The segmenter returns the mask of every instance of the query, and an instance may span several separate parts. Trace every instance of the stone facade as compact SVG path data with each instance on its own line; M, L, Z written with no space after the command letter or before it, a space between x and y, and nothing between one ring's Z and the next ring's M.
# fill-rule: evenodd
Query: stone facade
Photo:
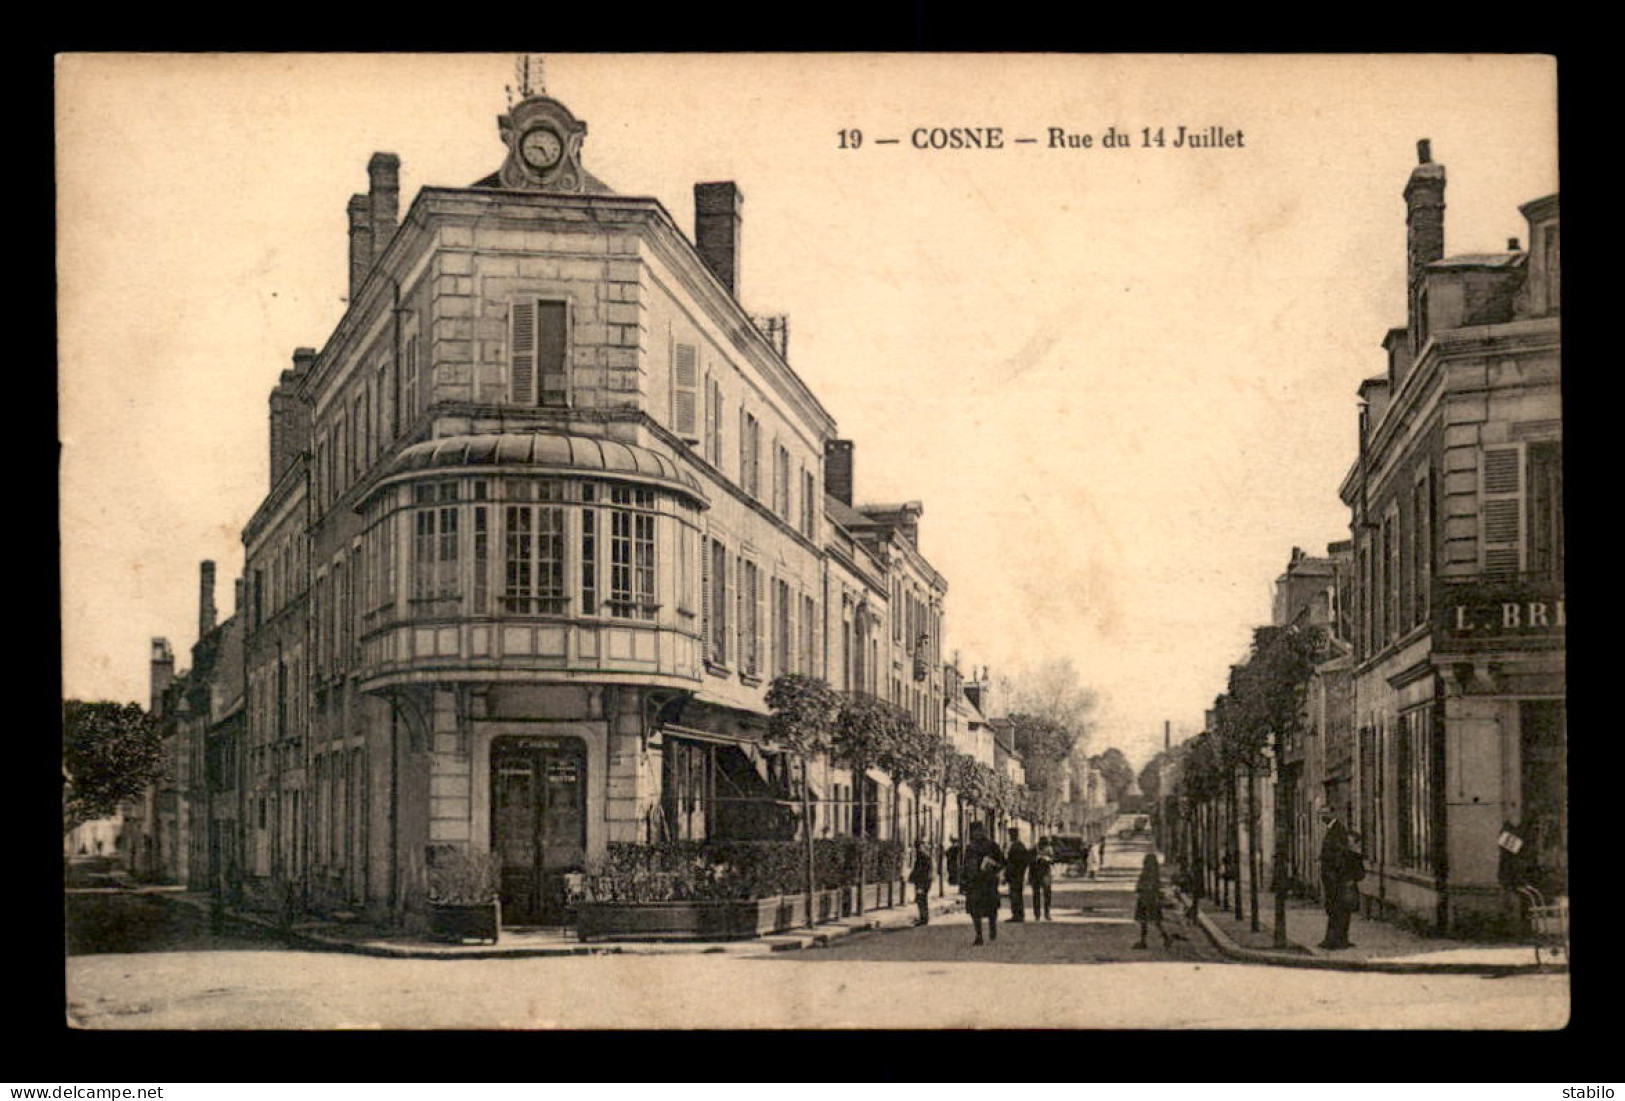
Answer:
M1351 808L1372 872L1361 886L1369 908L1429 926L1465 931L1516 926L1517 913L1501 879L1498 837L1505 822L1525 834L1542 889L1565 890L1567 840L1561 448L1558 197L1526 204L1531 250L1512 240L1504 252L1443 257L1443 170L1425 152L1406 192L1412 223L1439 226L1412 241L1408 260L1411 325L1388 334L1389 372L1362 385L1361 456L1340 487L1353 519L1355 568Z

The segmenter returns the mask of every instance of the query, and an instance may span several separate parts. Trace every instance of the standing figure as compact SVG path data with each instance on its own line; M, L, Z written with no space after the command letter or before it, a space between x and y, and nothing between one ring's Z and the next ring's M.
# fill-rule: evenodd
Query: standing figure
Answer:
M1165 948L1171 941L1162 924L1162 905L1159 863L1154 853L1147 853L1142 864L1142 868L1136 887L1135 919L1140 925L1140 939L1131 947L1144 950L1148 947L1146 940L1149 925L1154 924L1161 935Z
M1008 844L1005 877L1009 887L1012 914L1010 919L1012 923L1024 922L1024 897L1026 873L1031 860L1031 852L1021 841L1018 827L1009 827L1008 832Z
M1354 885L1364 875L1363 860L1350 844L1348 832L1330 807L1322 807L1321 821L1326 831L1320 851L1320 874L1324 907L1327 914L1326 932L1319 947L1336 950L1353 946L1347 938L1356 889Z
M916 900L919 916L915 924L921 926L929 924L929 893L933 877L931 857L924 841L915 841L915 857L909 880L916 888Z
M1040 840L1031 858L1028 875L1032 888L1035 920L1051 920L1052 881L1055 852L1050 839L1046 837Z
M1106 840L1104 831L1097 843L1091 868L1090 879L1098 879L1100 870L1102 870L1104 865L1106 849Z
M961 865L963 853L963 848L958 837L955 837L947 849L945 856L945 874L949 885L957 886L960 893L964 893L964 882L961 872Z
M964 855L961 876L961 882L966 894L966 904L975 928L974 946L983 945L982 922L987 919L989 940L997 940L997 915L999 904L999 875L1005 864L1005 858L998 846L989 838L985 826L978 822L971 825L971 838Z

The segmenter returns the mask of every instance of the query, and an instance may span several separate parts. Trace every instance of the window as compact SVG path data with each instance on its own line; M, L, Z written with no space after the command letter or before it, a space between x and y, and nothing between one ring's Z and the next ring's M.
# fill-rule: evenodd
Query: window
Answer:
M722 464L723 440L723 403L720 382L713 377L708 377L706 417L706 458L715 467L720 469Z
M610 593L611 615L623 618L653 619L657 610L655 583L655 515L618 508L610 512ZM655 504L653 490L613 485L610 490L611 504L651 510Z
M1413 525L1412 568L1413 574L1413 625L1422 625L1429 618L1433 546L1433 517L1432 480L1425 466L1413 488L1413 501L1412 505Z
M522 614L560 614L566 609L564 508L554 505L525 505L506 506L506 564L504 611Z
M781 445L775 444L775 451L773 507L776 514L787 522L791 521L790 504L790 457L787 449Z
M568 305L565 301L523 299L513 302L510 321L510 399L514 404L547 407L565 407L569 405L568 352Z
M801 486L802 487L800 529L803 535L810 539L816 538L815 519L816 515L815 511L817 499L814 477L804 466L801 471Z
M405 340L402 375L402 417L409 422L416 419L421 410L420 399L419 339L415 334Z
M1527 447L1527 484L1528 570L1535 575L1561 582L1564 574L1564 557L1562 456L1561 441L1530 443Z
M813 597L803 595L800 626L802 656L800 664L801 672L812 677L818 674L815 663L817 652L817 633L816 612Z
M1422 707L1401 713L1395 734L1396 798L1396 834L1397 860L1405 867L1425 871L1432 867L1432 757L1430 707Z
M751 414L741 408L740 471L739 484L744 491L754 497L760 497L759 461L760 457L759 434L759 424Z
M378 435L378 450L386 448L393 439L395 415L391 382L390 363L386 359L378 366L375 389L377 394L376 411L376 419Z
M1486 448L1481 455L1481 564L1485 574L1514 574L1523 570L1523 458L1521 445Z
M459 514L457 506L457 482L418 484L414 489L414 502L418 507L414 514L413 598L417 600L453 599L460 595L459 561Z
M728 568L730 560L725 543L714 538L707 540L706 553L702 555L702 587L704 594L702 605L702 632L705 638L707 660L718 666L726 666L728 662L728 645L730 625L729 603Z
M775 675L782 675L791 672L793 637L791 631L791 619L792 609L789 585L781 580L774 580L773 585L773 616L774 638L773 670Z
M693 344L677 343L673 346L672 361L672 422L674 434L691 443L699 441L698 418L698 375L696 350Z
M759 568L755 562L739 557L737 566L738 576L737 592L739 635L740 671L742 676L759 676L761 671L760 650L761 632L760 609L761 597Z

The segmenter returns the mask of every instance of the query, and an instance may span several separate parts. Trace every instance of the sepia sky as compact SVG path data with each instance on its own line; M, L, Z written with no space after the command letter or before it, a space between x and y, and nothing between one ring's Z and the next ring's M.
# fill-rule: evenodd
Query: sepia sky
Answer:
M1009 674L1023 664L1070 656L1102 699L1092 751L1116 744L1138 765L1161 745L1164 719L1178 738L1194 732L1258 623L1294 544L1316 554L1348 532L1335 489L1355 455L1355 385L1384 369L1381 337L1404 320L1404 186L1423 136L1447 171L1446 253L1496 250L1526 233L1517 205L1556 190L1555 61L1501 56L1346 58L947 55L547 56L547 90L588 123L584 164L619 193L655 196L691 236L693 182L734 179L745 196L740 298L749 311L790 315L790 362L855 444L858 501L922 500L921 550L948 577L947 642L963 664ZM505 152L496 132L513 55L72 55L59 60L57 120L64 688L69 697L145 700L149 638L168 636L184 669L197 634L198 562L218 561L217 603L224 618L242 562L241 529L267 490L267 396L295 346L321 347L345 309L348 196L366 190L366 160L375 149L400 155L403 216L420 186L465 186L498 168ZM918 150L909 141L916 127L1002 126L1005 149ZM1241 132L1241 148L1172 149L1179 128ZM1049 127L1095 136L1092 149L1048 149ZM1129 149L1098 146L1108 126L1132 138ZM1164 128L1165 147L1141 148L1143 127ZM862 148L839 149L840 130L862 130Z

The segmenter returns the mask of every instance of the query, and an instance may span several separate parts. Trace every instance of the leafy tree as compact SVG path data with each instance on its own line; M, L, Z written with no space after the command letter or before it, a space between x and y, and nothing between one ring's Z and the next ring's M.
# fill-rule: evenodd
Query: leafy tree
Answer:
M1169 752L1159 752L1149 760L1139 773L1136 781L1140 791L1152 804L1160 803L1162 794L1161 773L1165 763L1170 756Z
M1071 658L1060 658L1020 670L1014 677L1000 679L1000 688L1008 712L1041 718L1071 733L1074 741L1087 741L1094 724L1094 716L1098 703L1097 694L1083 682L1082 676Z
M1100 772L1107 787L1110 801L1122 806L1125 796L1134 783L1135 775L1133 768L1121 751L1114 747L1110 747L1102 753L1089 760Z
M1051 805L1058 806L1064 793L1066 777L1066 762L1078 740L1078 732L1042 715L1019 712L1008 716L1014 728L1014 743L1024 762L1028 783L1034 790L1034 809Z
M774 678L769 687L766 702L771 711L769 722L769 737L776 743L804 757L813 755L828 749L831 732L840 713L841 697L824 679L797 674L785 674Z
M83 822L113 814L121 802L134 798L165 777L161 732L155 719L138 704L68 700L63 707L64 833Z

